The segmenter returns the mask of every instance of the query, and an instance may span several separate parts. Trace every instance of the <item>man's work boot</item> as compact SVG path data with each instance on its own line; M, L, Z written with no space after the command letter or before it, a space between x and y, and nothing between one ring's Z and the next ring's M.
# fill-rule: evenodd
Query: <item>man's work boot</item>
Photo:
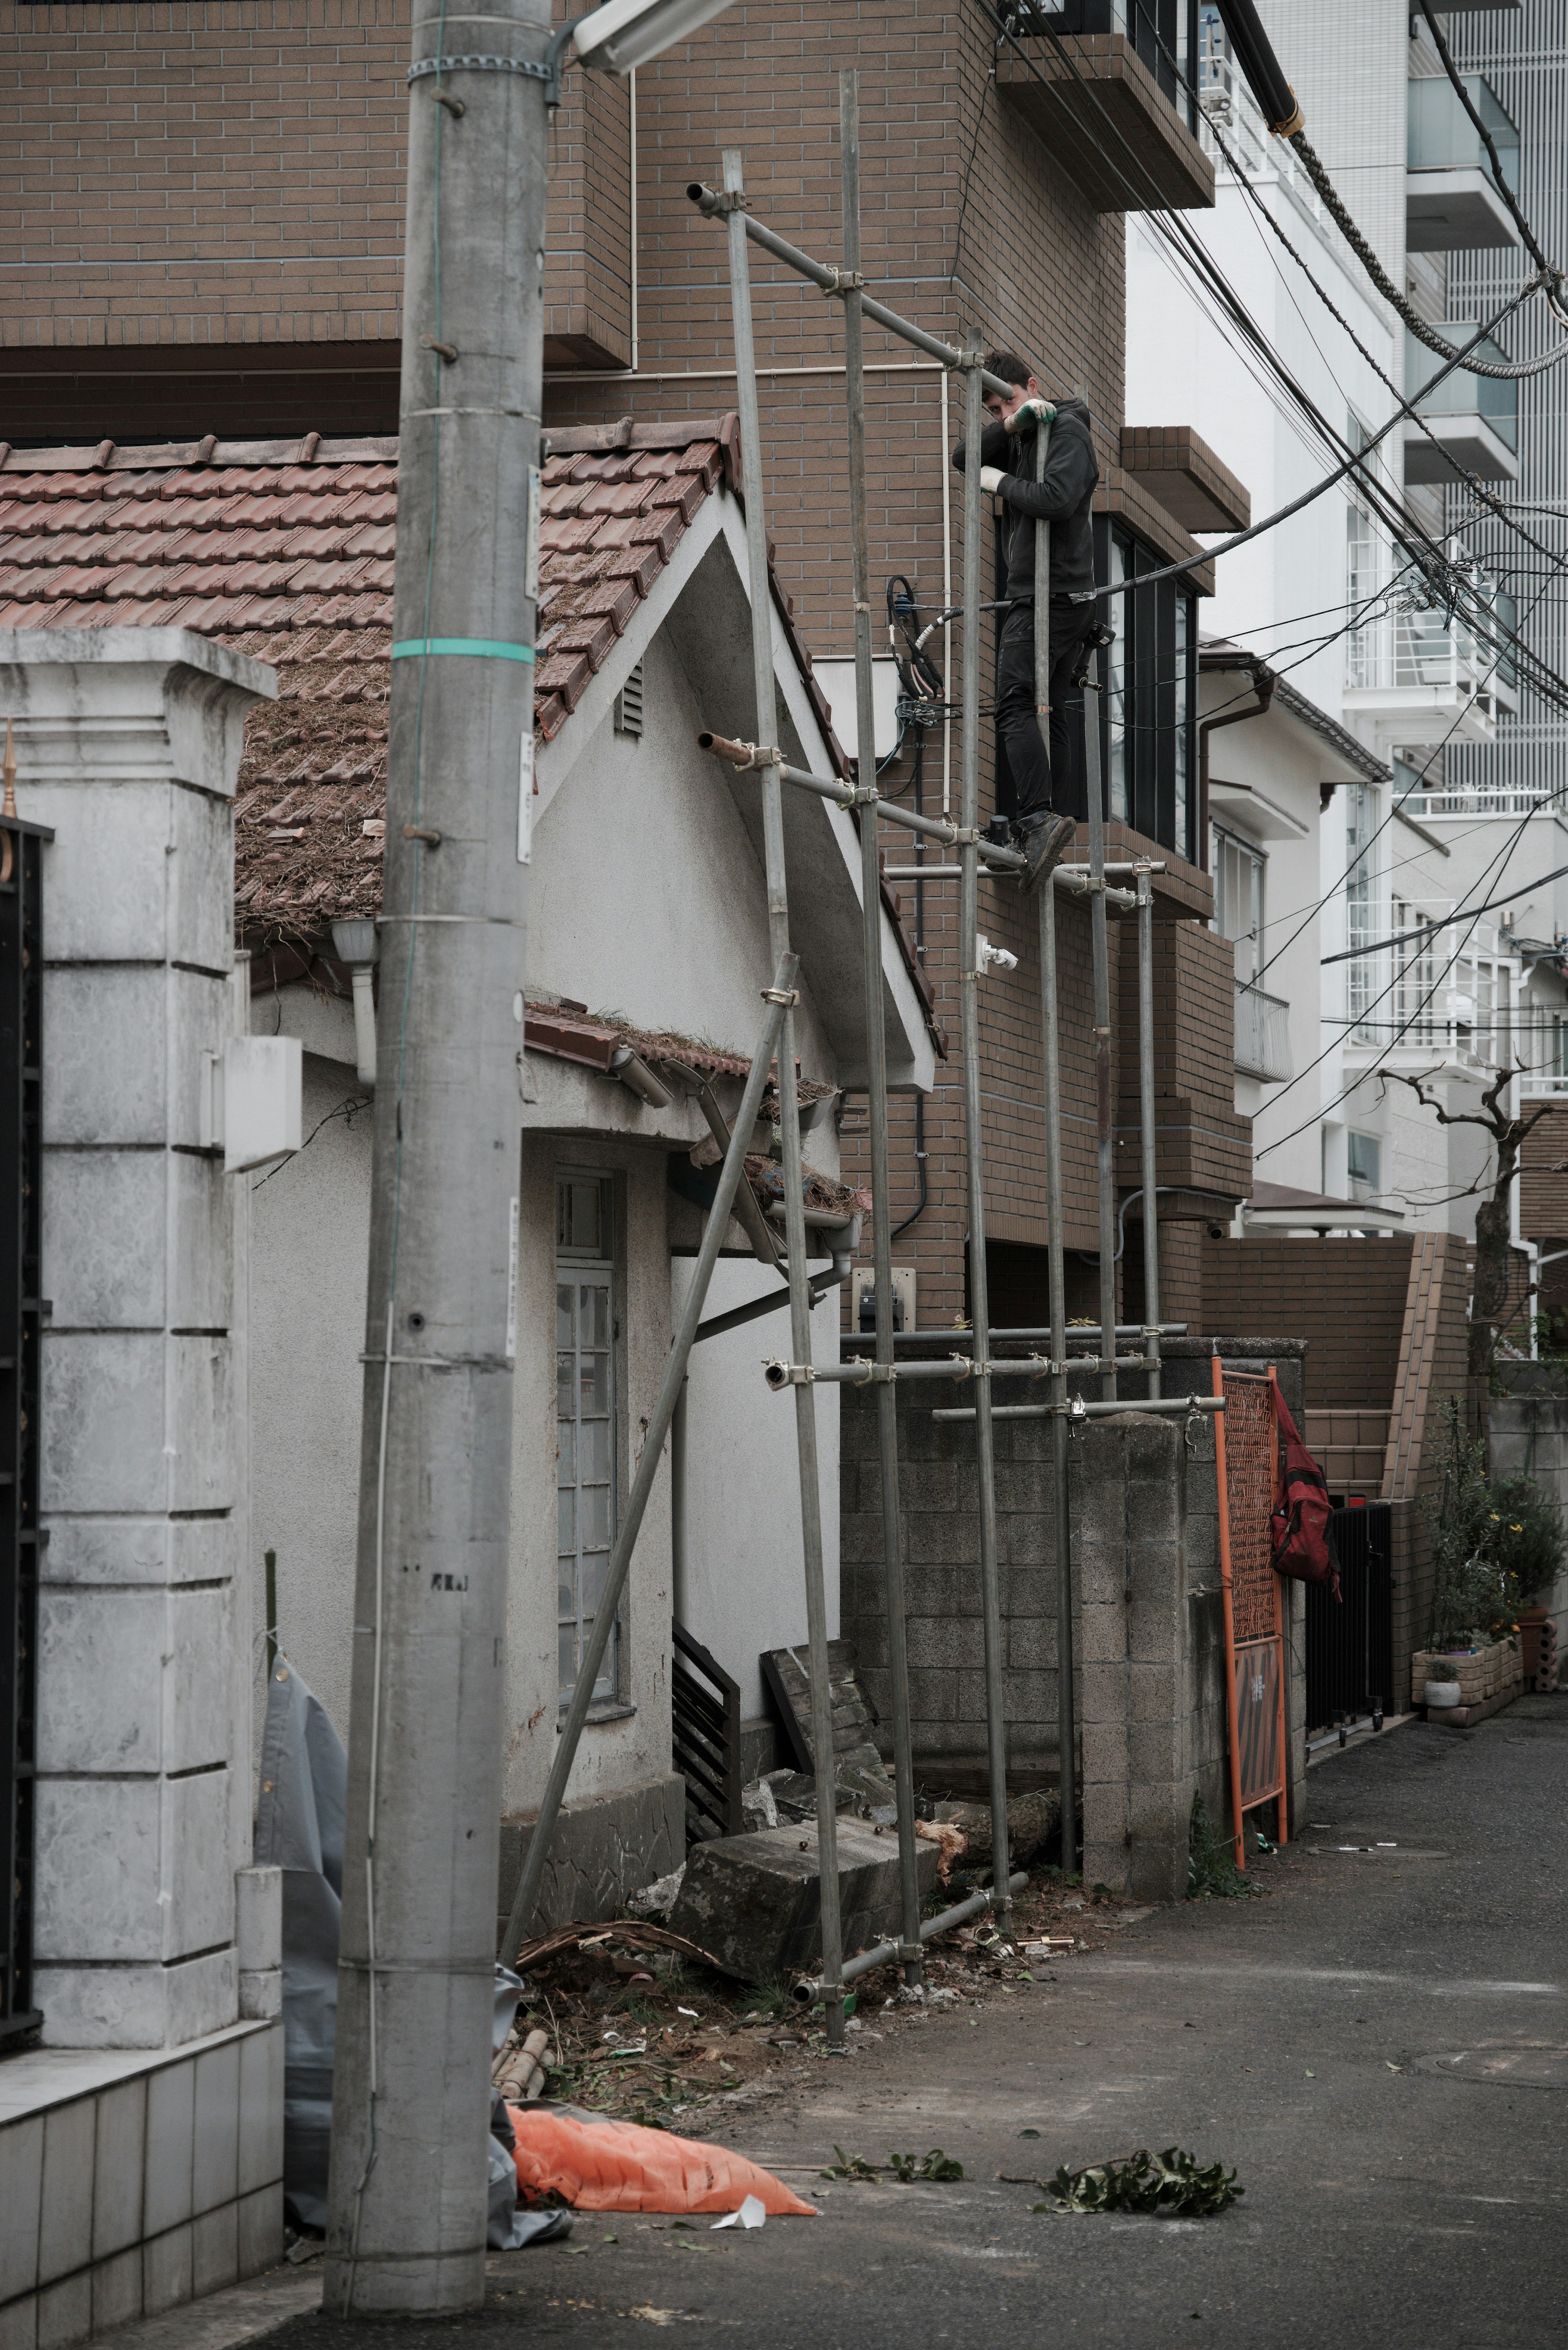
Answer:
M1019 876L1020 886L1026 891L1033 891L1049 878L1075 837L1075 822L1070 816L1048 812L1025 820L1014 828L1014 844L1027 858L1024 869Z

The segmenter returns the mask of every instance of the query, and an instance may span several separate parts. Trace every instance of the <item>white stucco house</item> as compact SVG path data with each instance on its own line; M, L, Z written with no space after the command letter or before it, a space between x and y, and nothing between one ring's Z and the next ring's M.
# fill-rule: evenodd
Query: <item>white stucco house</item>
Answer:
M596 425L556 435L545 468L536 757L518 1111L522 1236L502 1898L538 1796L701 1229L712 1118L733 1113L771 976L757 785L699 751L699 731L753 735L749 608L738 435L732 418L665 426ZM358 1483L360 1372L373 1115L348 962L366 943L333 924L374 918L380 899L396 443L288 444L140 453L120 500L100 501L93 536L39 549L30 585L81 627L170 619L267 661L279 691L250 721L237 801L236 926L250 958L252 1029L297 1036L304 1049L304 1149L252 1180L250 1404L253 1548L275 1551L278 1638L346 1734ZM762 1715L759 1652L805 1636L793 1411L764 1387L761 1360L787 1343L783 1313L715 1335L696 1350L687 1394L682 1622L737 1687L741 1716ZM607 1908L683 1856L685 1786L671 1766L671 1626L676 1565L668 1469L648 1515L556 1849L572 1873L548 1887L544 1914ZM857 836L843 810L791 794L785 833L803 999L796 1023L822 1276L860 1204L838 1181L837 1098L866 1081ZM883 905L883 1015L893 1085L929 1087L936 1048L929 991L890 899ZM815 773L844 770L826 705L777 586L772 613L782 739ZM758 1253L765 1182L748 1231L733 1223L710 1299L712 1316L784 1286ZM837 1397L819 1390L821 1494L833 1629L837 1607ZM826 1284L815 1315L821 1352L836 1359L839 1295ZM130 518L140 561L118 565L115 524Z

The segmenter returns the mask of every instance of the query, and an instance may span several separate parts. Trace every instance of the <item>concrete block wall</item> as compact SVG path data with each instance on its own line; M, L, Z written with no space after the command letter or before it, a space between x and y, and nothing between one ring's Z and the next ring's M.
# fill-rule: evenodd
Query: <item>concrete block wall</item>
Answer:
M226 1176L202 1107L212 1064L249 1017L232 949L233 795L245 710L273 689L270 671L179 629L0 632L0 704L13 716L22 812L55 831L44 856L43 1253L34 1947L42 2044L0 2066L0 2228L6 2261L0 2319L6 2343L60 2345L227 2282L276 2256L281 2239L279 1875L253 1869L244 1321L247 1178ZM36 2238L12 2221L38 2198Z
M1227 1818L1224 1638L1211 1427L1129 1416L1118 1428L1177 1431L1175 1450L1126 1451L1102 1463L1083 1430L1070 1447L1079 1719L1086 1820L1091 1773L1101 1803L1136 1804L1145 1830L1158 1811L1169 1825L1172 1787L1185 1787L1179 1873L1182 1887L1192 1795L1200 1789L1212 1819ZM973 1424L934 1422L933 1405L951 1399L923 1385L898 1388L898 1440L912 1724L917 1767L933 1787L968 1784L982 1770L986 1731ZM994 1433L1010 1772L1021 1780L1057 1774L1056 1593L1049 1425L1042 1421L999 1421ZM857 1646L860 1671L889 1752L891 1711L874 1390L841 1388L841 1629ZM1166 1394L1210 1393L1212 1355L1235 1370L1276 1367L1287 1403L1299 1419L1305 1347L1300 1339L1194 1336L1172 1343L1163 1381ZM1305 1716L1304 1591L1288 1585L1287 1771L1293 1824L1302 1810ZM1112 1627L1130 1581L1140 1593L1135 1649ZM1095 1871L1105 1883L1124 1883L1126 1866L1102 1851ZM1177 1870L1166 1841L1139 1879ZM1089 1597L1106 1576L1116 1600ZM1133 1543L1137 1575L1126 1574Z

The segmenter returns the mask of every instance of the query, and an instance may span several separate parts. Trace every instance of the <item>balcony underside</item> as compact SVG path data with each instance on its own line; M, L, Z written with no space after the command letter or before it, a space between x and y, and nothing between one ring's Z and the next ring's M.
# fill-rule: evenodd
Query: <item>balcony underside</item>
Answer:
M1023 41L998 48L996 62L998 97L1029 124L1093 209L1106 213L1213 207L1216 174L1209 158L1126 38L1118 35L1062 35L1057 42Z
M1412 171L1407 176L1407 247L1411 252L1464 251L1515 247L1521 244L1520 234L1488 171L1476 166Z
M1357 734L1381 757L1405 745L1449 741L1487 744L1495 738L1495 714L1491 698L1449 683L1428 687L1348 688L1344 693L1344 711Z
M1407 485L1445 485L1470 474L1486 481L1515 481L1519 474L1519 460L1478 412L1423 413L1423 421L1432 438L1411 421L1404 426L1405 478Z

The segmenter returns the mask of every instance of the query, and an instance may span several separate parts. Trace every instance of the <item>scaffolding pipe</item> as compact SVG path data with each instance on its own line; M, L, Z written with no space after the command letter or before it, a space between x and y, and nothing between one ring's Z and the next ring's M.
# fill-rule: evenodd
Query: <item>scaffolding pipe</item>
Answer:
M553 1835L656 1475L683 1384L703 1302L722 1243L737 1187L742 1180L746 1144L758 1116L775 1053L783 1068L793 1067L793 1056L781 1045L797 971L796 958L786 951L777 961L757 1046L721 1169L694 1271L655 1404L644 1434L641 1456L611 1555L591 1634L587 1642L498 1953L510 1965L531 1924Z
M835 1798L835 1759L814 1388L808 1380L795 1387L796 1433L811 1691L812 1742L816 1794L820 1909L827 2038L830 2045L843 2045L842 1950ZM749 268L742 159L739 149L725 149L722 155L742 447L749 463L745 503L755 718L759 744L774 745L777 731L772 629L772 601ZM779 1117L790 1289L792 1352L797 1363L810 1363L812 1352L793 999L784 1011L778 1069ZM791 951L780 755L771 747L761 768L764 858L772 950L776 960Z
M908 1986L921 1981L920 1912L897 1441L897 1400L893 1386L892 1222L886 1034L883 998L878 830L874 803L858 810L877 1362L888 1372L877 1395L877 1437L902 1931L898 1952ZM861 305L860 143L857 73L851 68L840 73L840 163L845 286L844 306L858 782L874 782L876 773L868 533L867 504L864 341Z
M701 1343L722 1335L754 1319L762 1318L788 1305L791 1293L786 1285L711 1317L699 1324L693 1343ZM846 1274L836 1268L831 1274L812 1276L811 1303L814 1309L832 1287L841 1284Z
M1092 648L1084 684L1085 698L1084 723L1087 798L1096 1123L1100 1315L1102 1327L1115 1326L1116 1208L1114 1191L1114 1156L1112 1042L1099 721L1099 650ZM1103 1370L1102 1396L1108 1400L1117 1398L1116 1372L1112 1367Z
M864 293L860 301L864 318L937 360L951 371L967 366L966 356L899 316ZM812 258L750 214L743 215L744 234L773 255L831 295L841 292L840 272ZM724 197L700 182L687 183L686 195L710 219L728 211ZM1017 389L1003 380L977 369L982 390L1006 396Z
M944 819L927 816L882 799L872 785L852 785L841 780L818 776L784 763L778 769L784 782L828 800L845 808L870 808L878 819L936 839L948 847L961 846L961 827ZM760 772L768 763L769 748L724 737L704 730L697 737L699 747L742 772ZM1003 870L1021 871L1025 861L1021 852L982 841L979 844L981 859Z
M1056 1623L1061 1864L1065 1876L1075 1873L1077 1859L1076 1751L1070 1518L1068 1494L1067 1362L1069 1339L1065 1318L1064 1204L1059 1037L1059 1000L1054 887L1037 892L1043 1050L1043 1081L1051 1357L1061 1367L1053 1378L1052 1475L1053 1541L1056 1569ZM1042 519L1035 522L1035 677L1037 703L1049 701L1049 524ZM1043 477L1046 435L1037 434L1036 473ZM1093 1334L1096 1357L1104 1338L1097 1328Z
M689 1621L689 1529L687 1462L689 1376L683 1374L671 1417L670 1439L670 1455L671 1537L671 1613L676 1622L685 1626Z
M964 1333L950 1328L895 1333L895 1347L950 1342ZM1035 1342L1053 1338L1050 1326L1011 1328L994 1328L989 1333L993 1345L1002 1341ZM1091 1342L1097 1348L1102 1340L1099 1326L1075 1325L1066 1328L1067 1346ZM1116 1325L1113 1338L1145 1336L1145 1325ZM1171 1323L1159 1325L1161 1337L1186 1336L1189 1325ZM842 1333L842 1343L846 1346L859 1342L863 1334L852 1331Z
M919 1924L919 1932L922 1942L950 1930L995 1904L995 1887L987 1887ZM844 1963L843 1980L846 1983L894 1960L900 1953L900 1945L889 1940L861 1952ZM808 2008L819 2002L823 1991L820 1982L805 1977L794 1985L793 1997L800 2004ZM1008 1880L1008 1893L1020 1891L1028 1884L1027 1871L1017 1871Z
M909 1379L945 1378L961 1382L977 1375L981 1378L1012 1376L1040 1378L1049 1375L1053 1365L1039 1357L979 1363L971 1357L955 1356L940 1362L919 1362L895 1367L890 1356L873 1358L855 1357L834 1366L808 1364L791 1365L779 1358L768 1358L763 1365L765 1381L775 1392L803 1381L857 1386L900 1383Z
M1152 1357L1147 1393L1156 1399L1161 1394L1158 1213L1157 1209L1157 1145L1155 1094L1152 882L1148 868L1139 868L1137 883L1139 1021L1139 1106L1144 1215L1144 1337L1147 1353Z
M977 341L971 329L965 338L964 602L961 740L961 896L959 934L959 981L969 1222L968 1242L971 1311L975 1353L981 1361L990 1357L978 993L978 954L980 632L976 619L982 556L981 442L984 390ZM1010 1909L1005 1729L1000 1586L996 1530L996 1500L989 1378L977 1385L977 1454L982 1620L994 1882L1001 1887L996 1907L1004 1915Z
M1059 1417L1066 1421L1111 1417L1125 1413L1186 1414L1190 1417L1224 1410L1224 1401L1197 1395L1166 1399L1122 1399L1116 1401L1087 1402L1075 1396L1064 1408L1056 1404L994 1406L991 1418L1012 1420ZM943 1422L971 1422L978 1417L973 1408L948 1408L932 1410L932 1420Z

